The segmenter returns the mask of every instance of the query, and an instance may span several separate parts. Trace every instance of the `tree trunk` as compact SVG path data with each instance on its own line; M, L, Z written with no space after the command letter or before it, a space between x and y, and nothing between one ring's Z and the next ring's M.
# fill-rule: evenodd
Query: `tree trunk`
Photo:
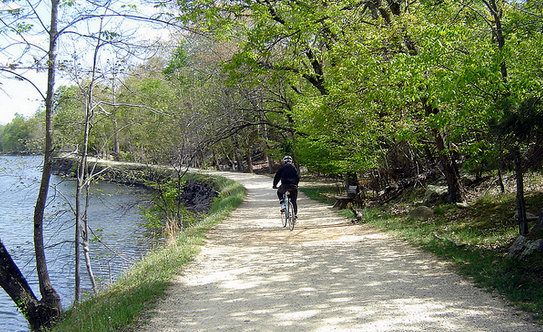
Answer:
M119 161L120 159L120 147L118 135L119 130L118 129L118 124L114 114L112 119L113 129L113 152L114 160Z
M60 297L53 287L51 283L47 267L43 237L43 222L52 168L52 161L54 149L53 142L53 123L54 89L56 66L56 49L58 33L57 23L59 0L51 0L51 21L49 33L48 70L47 94L45 100L45 137L44 160L41 181L33 216L34 226L34 246L36 262L36 268L42 300L38 301L29 286L24 277L14 262L1 241L0 242L0 285L12 299L25 315L33 330L40 330L44 327L48 327L61 313Z
M247 170L249 173L253 173L254 172L254 168L251 153L249 152L247 152L246 160L247 162Z
M265 151L265 156L266 162L268 166L268 172L271 173L273 172L273 167L271 159L268 153L266 152ZM264 138L268 149L270 148L268 143L269 141L268 131L267 126L265 123L263 127L264 134Z
M441 134L436 130L434 130L435 139L439 155L439 159L444 171L447 183L449 195L449 203L463 202L464 200L463 190L457 165L455 161L450 154L446 149L445 143Z
M519 147L516 147L515 154L515 162L516 184L516 196L518 217L519 227L519 235L526 235L528 232L528 225L527 221L524 194L523 171L522 158Z
M503 181L503 177L500 169L498 169L498 183L501 193L505 193L505 187Z
M17 266L14 262L0 239L0 285L6 292L17 306L21 312L25 313L25 317L34 331L39 331L43 327L50 326L53 318L59 316L59 310L37 300L35 295Z
M93 104L94 103L93 96L94 86L96 78L96 72L99 49L102 45L101 33L103 29L103 16L100 21L98 40L94 49L93 58L92 74L88 89L85 108L85 118L82 154L79 166L78 179L76 194L76 213L75 258L76 262L75 267L75 286L74 299L75 303L80 302L80 250L79 245L81 240L86 267L92 287L93 292L96 293L96 283L92 267L90 253L90 230L88 217L89 197L89 193L92 171L89 172L88 162L89 140L90 133L92 126L90 125L94 115ZM82 196L83 190L85 191L84 206L82 210Z
M53 144L53 117L54 95L54 89L56 66L56 47L58 34L57 27L57 21L59 0L51 0L51 17L49 53L48 62L48 78L47 91L45 103L46 121L44 159L44 163L38 196L34 212L34 245L36 260L36 267L38 276L40 291L42 298L41 303L48 308L43 311L51 315L48 319L44 318L45 324L49 323L53 319L60 315L61 309L60 297L51 284L46 261L43 238L43 221L49 186L52 167L54 147Z
M89 206L90 199L89 198L90 182L88 180L85 187L85 206L83 220L83 225L82 244L85 261L87 271L91 283L92 291L97 294L97 286L95 277L93 272L91 259L90 252L90 230L88 214Z
M74 250L74 303L76 304L80 302L80 274L80 249L81 227L81 213L80 209L81 203L81 190L80 179L81 175L78 173L78 182L76 191L75 204L75 217Z
M113 152L114 160L119 161L120 159L120 155L119 132L117 119L116 98L116 81L117 65L114 61L114 66L112 85L112 94L113 110L111 116L112 123L113 127Z
M238 151L236 151L235 154L235 156L237 164L237 171L242 172L244 171L244 167L243 164L242 159Z
M175 215L176 213L175 219L181 231L183 230L185 225L183 223L183 209L184 205L182 197L183 193L183 180L184 174L182 174L181 166L180 164L176 170L176 177L177 175L176 184L176 210Z
M495 0L487 0L489 1L484 1L490 13L494 19L495 26L492 28L494 37L500 51L505 47L505 39L501 20L502 18L502 13L500 9L499 9ZM502 76L502 80L507 83L508 72L506 63L503 59L500 65L500 69Z
M464 195L464 189L461 183L458 167L455 160L448 151L442 133L437 129L432 129L436 146L439 156L439 160L445 174L448 190L450 203L462 202L465 200ZM433 107L428 104L427 100L423 100L426 116L439 113L439 109Z

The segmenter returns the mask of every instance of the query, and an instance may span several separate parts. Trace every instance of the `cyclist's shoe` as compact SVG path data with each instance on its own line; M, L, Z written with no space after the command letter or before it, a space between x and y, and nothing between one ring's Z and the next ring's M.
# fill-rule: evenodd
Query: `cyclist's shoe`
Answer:
M281 213L286 211L285 210L284 200L280 200L280 211Z

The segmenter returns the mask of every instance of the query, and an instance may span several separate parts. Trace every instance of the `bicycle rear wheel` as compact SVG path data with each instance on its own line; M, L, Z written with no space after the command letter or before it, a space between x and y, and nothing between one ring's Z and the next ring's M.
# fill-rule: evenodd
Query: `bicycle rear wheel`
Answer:
M288 223L289 229L291 232L294 228L295 221L294 208L292 202L289 201L288 204Z
M285 227L287 226L287 218L286 211L282 211L281 214L281 216L282 226Z

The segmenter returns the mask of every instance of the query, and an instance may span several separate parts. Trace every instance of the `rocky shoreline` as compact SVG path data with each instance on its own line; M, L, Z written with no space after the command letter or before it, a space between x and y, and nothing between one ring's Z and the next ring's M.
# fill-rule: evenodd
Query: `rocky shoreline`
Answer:
M158 182L167 179L175 177L175 171L169 168L160 166L123 162L118 162L106 160L98 160L94 159L88 163L89 171L95 174L98 180L103 181L112 182L125 185L143 187L154 190L146 184L150 181ZM206 212L210 209L211 205L218 194L213 185L210 181L202 181L193 179L189 179L184 183L182 199L187 209L196 212ZM79 158L65 155L54 158L53 163L53 174L64 177L75 178L79 162Z

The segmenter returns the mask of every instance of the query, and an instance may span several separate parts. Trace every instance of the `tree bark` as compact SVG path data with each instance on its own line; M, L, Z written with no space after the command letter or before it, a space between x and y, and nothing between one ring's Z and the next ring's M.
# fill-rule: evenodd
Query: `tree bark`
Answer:
M248 151L246 156L247 166L247 170L249 173L253 173L254 171L254 167L252 158L251 153L252 152Z
M518 217L519 229L519 235L526 235L528 232L528 226L526 214L526 209L524 195L524 187L523 176L524 172L523 167L522 158L519 147L516 147L515 152L515 163L516 185L516 197Z
M56 49L58 33L57 24L59 0L51 0L51 21L49 35L47 90L45 101L45 134L44 161L41 180L33 217L34 246L39 287L42 298L38 301L27 282L0 240L0 285L7 293L24 314L33 330L40 330L45 327L51 326L53 322L61 313L60 297L53 287L48 272L45 253L43 225L44 215L52 169L52 161L54 149L53 142L53 121L54 89L56 66Z
M502 13L500 9L499 9L495 0L486 0L488 1L483 1L486 5L490 13L494 19L495 26L492 27L492 31L500 51L505 47L505 38L503 32L503 28L501 18L502 20ZM503 81L507 82L508 73L507 66L504 60L500 64L500 69L502 76Z
M446 178L449 196L449 203L463 202L465 200L464 193L464 189L461 183L458 167L453 157L447 149L445 141L441 132L437 129L432 129L436 146L439 156L439 160L444 172ZM439 113L439 109L431 107L426 100L423 100L426 116Z
M112 121L113 127L113 152L114 160L119 161L120 159L120 150L119 137L119 133L118 124L114 113L113 115Z
M6 292L24 315L33 330L38 332L43 327L50 326L53 318L58 316L59 312L56 308L51 307L38 301L32 290L26 280L13 260L0 239L0 285Z
M446 148L445 142L441 133L437 130L433 130L435 138L436 144L437 149L439 154L439 159L444 171L447 183L449 195L449 203L463 202L465 200L463 193L463 187L461 183L460 178L458 167L455 161L451 155Z
M85 206L83 220L83 229L82 244L83 250L86 266L87 271L91 284L92 289L94 293L97 293L97 286L96 279L93 272L92 263L90 253L90 228L88 214L90 198L89 196L90 186L90 178L85 185Z
M505 186L504 186L502 174L500 169L498 167L498 184L501 193L505 193Z
M46 98L45 102L46 118L46 124L44 162L42 174L38 196L34 211L34 245L36 260L36 266L42 298L41 303L51 308L51 320L61 313L60 297L53 287L51 283L47 267L43 239L43 221L51 174L54 148L53 143L53 117L54 95L54 89L56 66L56 49L58 33L57 26L57 21L59 0L51 0L51 24L49 34L50 43L49 46L48 69L48 81Z

